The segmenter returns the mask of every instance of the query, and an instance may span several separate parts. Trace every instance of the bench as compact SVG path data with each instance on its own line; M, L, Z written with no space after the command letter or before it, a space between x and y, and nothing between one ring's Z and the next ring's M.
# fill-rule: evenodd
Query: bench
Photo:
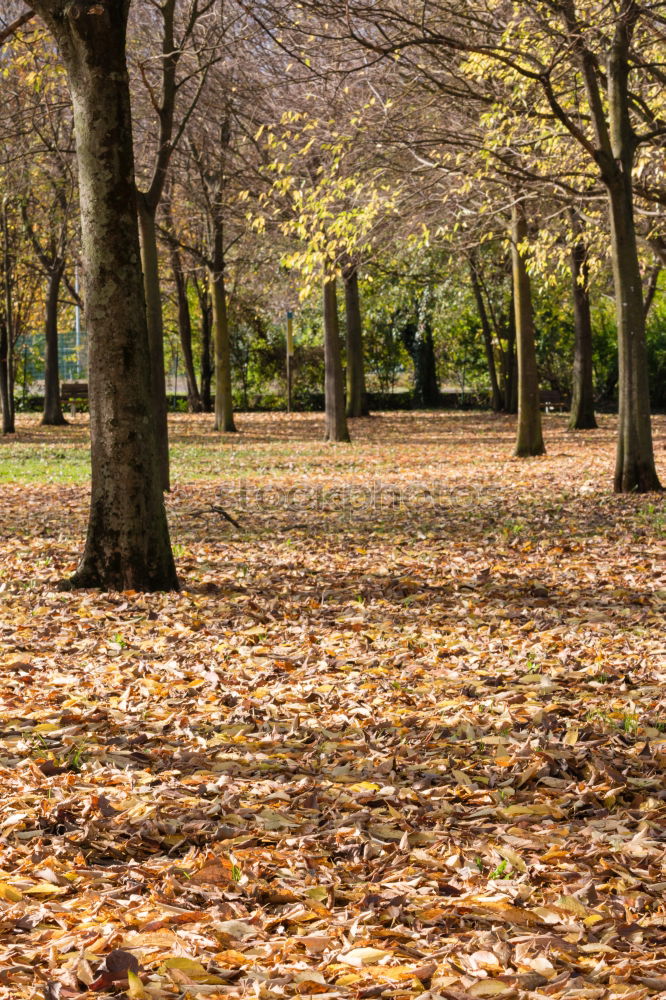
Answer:
M565 411L569 409L570 404L568 399L560 392L556 390L540 390L540 402L541 406L546 412Z
M76 416L76 406L77 402L87 402L88 398L88 384L79 382L63 382L60 389L61 401L64 403L70 402L70 411L72 416Z

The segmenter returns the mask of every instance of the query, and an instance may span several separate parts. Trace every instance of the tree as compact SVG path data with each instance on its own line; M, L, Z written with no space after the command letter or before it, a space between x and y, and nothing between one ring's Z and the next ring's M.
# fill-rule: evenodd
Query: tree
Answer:
M589 286L590 278L587 250L582 237L581 228L574 218L574 224L580 235L571 248L570 253L571 280L573 297L575 338L573 372L573 391L569 424L570 430L596 429L597 425L594 408L592 329Z
M69 586L145 590L178 589L163 500L153 418L149 348L138 236L129 92L126 59L126 34L129 0L118 0L113 4L72 3L67 0L36 0L34 7L55 38L66 72L72 100L79 175L86 310L90 358L89 382L92 472L90 517L84 554Z
M545 451L541 426L538 371L536 360L534 322L530 280L525 260L525 250L528 232L525 201L517 196L512 206L511 229L511 245L513 268L513 282L518 362L518 424L515 454L520 457L542 455Z
M345 35L380 58L394 58L429 89L436 89L462 103L479 100L495 111L500 133L509 136L504 161L515 159L517 141L523 163L533 154L522 170L524 179L544 183L544 175L561 185L561 159L572 169L568 184L569 192L587 188L593 175L604 184L608 204L619 348L620 387L618 441L614 483L617 492L642 492L661 488L655 469L649 406L644 308L634 208L634 171L638 150L653 148L657 157L666 137L665 116L660 101L664 86L660 4L649 5L629 0L545 0L539 4L523 0L491 5L459 0L388 0L379 8L370 0L302 0L295 17L280 0L273 0L280 16L302 35L315 30L338 46ZM492 143L496 129L479 110L479 119ZM529 121L533 135L516 134L515 125ZM352 51L347 60L348 67L358 58Z
M530 90L542 98L532 104L536 116L545 113L563 128L576 147L595 167L606 190L610 223L610 246L615 295L619 356L619 423L614 484L616 492L644 492L661 488L655 468L650 416L644 307L634 207L634 168L639 148L666 135L666 127L654 105L655 84L660 80L659 60L653 30L657 14L632 0L603 5L593 0L548 0L541 11L531 10L526 2L512 5L514 17L506 23L505 55L496 50L492 58L503 61L515 79L529 82Z
M348 417L356 417L367 416L369 412L366 393L363 345L363 332L359 290L358 268L354 262L344 267L342 272L345 294L346 340L347 384L346 413Z
M61 408L58 335L60 291L66 268L72 209L71 204L74 192L66 165L56 155L53 159L56 165L55 172L49 172L49 188L46 193L49 205L35 205L35 187L22 199L21 206L23 220L34 254L47 280L47 289L45 307L45 359L43 424L55 426L67 425ZM35 216L40 213L39 225L35 223Z
M350 438L346 418L344 398L344 387L340 351L340 339L335 275L328 274L324 280L323 293L324 336L325 348L325 399L326 419L325 440L332 442L349 442Z
M30 255L17 201L5 194L0 203L0 399L2 407L2 434L15 434L15 405L14 394L17 369L21 363L25 364L25 350L21 359L17 357L16 346L38 322L38 303L41 291L39 276ZM0 173L0 189L12 189L7 173ZM25 380L25 366L23 374Z
M45 341L44 405L42 424L66 425L61 407L58 354L58 324L61 287L75 236L72 224L76 209L76 187L71 154L73 143L71 113L63 72L52 65L52 45L45 30L30 30L30 45L14 46L12 63L7 69L9 82L3 113L11 124L11 135L4 157L6 164L5 183L10 186L17 211L22 221L34 262L46 281L44 320Z
M634 0L619 0L613 22L604 39L605 68L592 46L588 26L581 22L573 0L553 3L553 10L561 20L586 89L588 107L594 131L594 141L590 140L573 118L562 110L559 102L547 85L546 94L554 113L597 165L608 194L620 368L619 426L614 488L618 492L644 492L661 488L654 463L650 415L644 306L634 214L633 171L637 151L641 142L647 141L649 134L639 135L634 118L636 103L630 88L630 77L634 64L638 29L646 30L646 11ZM647 108L647 129L655 135L666 132ZM601 93L605 87L607 106ZM651 18L647 13L648 31Z
M163 486L168 491L170 484L166 389L164 365L164 335L157 238L156 214L164 193L170 162L202 91L211 60L212 38L201 39L191 52L197 26L214 7L216 0L191 0L183 15L176 0L163 0L152 4L145 21L151 32L143 55L140 74L146 85L157 121L157 139L150 169L144 183L137 182L137 202L151 360L153 407ZM157 24L161 41L161 56L156 80L151 79L150 67L153 62L152 34ZM180 120L176 121L177 103L186 83L190 88L195 77L197 82L181 110ZM193 57L193 64L186 69L179 78L178 69L186 53ZM178 33L177 14L181 12L182 27Z
M616 492L644 492L661 488L655 468L650 416L644 306L634 209L634 167L639 147L666 134L666 127L653 106L654 84L660 73L651 30L655 22L651 11L632 0L621 0L605 9L595 0L548 0L540 14L528 9L527 2L514 5L515 15L509 26L508 57L496 54L518 79L527 80L543 99L534 110L541 115L545 109L596 167L607 194L610 221L611 257L615 294L619 355L619 423L614 484ZM531 31L532 44L529 50L524 41ZM563 61L559 54L564 50L568 55Z
M12 282L14 259L10 247L8 200L6 196L2 200L0 220L2 232L2 307L0 311L0 398L2 406L2 435L15 434L15 417L13 391L13 378L12 351L14 340L14 308L12 290Z
M413 299L410 313L403 319L401 334L404 345L413 362L414 368L414 403L420 407L435 407L439 401L439 382L437 374L432 325L432 289L428 283L422 291L418 299Z
M188 294L188 276L185 270L178 242L173 238L170 243L169 248L173 278L176 291L179 336L185 368L188 400L188 410L193 413L203 411L203 406L196 376L194 365L190 304ZM171 202L168 198L165 204L165 215L169 228L169 232L173 235L175 229Z
M468 262L470 277L480 321L491 388L491 404L494 412L500 412L503 406L502 395L498 381L491 326L483 295L479 274L478 254L473 250L468 253Z
M278 126L260 129L269 159L264 174L272 183L261 195L255 224L262 233L268 223L288 241L281 263L300 274L302 297L308 294L315 283L323 282L324 296L326 431L326 440L349 440L348 428L337 412L341 398L344 414L344 385L342 381L342 366L339 335L333 331L338 325L335 281L341 273L345 282L349 345L347 415L363 414L364 385L362 337L358 279L358 259L369 253L384 221L395 213L395 191L383 182L382 172L368 156L368 143L356 143L356 137L364 134L363 115L372 113L376 101L374 97L348 115L349 125L339 130L337 119L328 115L319 118L314 112L314 102L306 102L307 110L289 110L282 115ZM327 88L316 99L323 104Z
M211 305L211 321L214 356L215 406L215 418L214 429L225 433L237 433L234 417L231 372L231 349L226 281L227 261L227 249L225 239L225 226L226 190L228 181L227 162L231 138L231 119L227 112L213 137L208 134L202 135L200 144L191 139L189 146L199 174L205 216L206 236L206 248L201 257L206 265Z
M195 276L194 281L195 290L199 304L201 332L201 395L203 410L209 414L212 410L212 394L211 390L212 384L213 368L211 355L212 343L212 306L209 287L206 277L200 280L199 276Z

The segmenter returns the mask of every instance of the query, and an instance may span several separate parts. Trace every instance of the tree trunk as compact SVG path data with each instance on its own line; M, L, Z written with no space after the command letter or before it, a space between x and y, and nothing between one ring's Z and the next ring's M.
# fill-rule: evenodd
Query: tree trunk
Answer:
M178 583L170 543L162 490L152 405L150 358L138 236L129 91L125 57L126 26L129 0L122 0L82 13L52 0L37 0L36 6L58 41L72 96L79 175L87 325L89 340L89 387L92 471L90 516L84 556L69 586L146 591L178 589Z
M597 133L601 140L601 150L597 159L608 191L611 227L611 252L618 334L619 390L619 418L614 487L616 492L645 492L661 489L654 462L649 395L645 313L635 228L632 175L637 144L630 113L629 80L632 39L639 5L625 1L622 16L617 18L607 60L606 75L608 114L608 130L602 122L600 112L591 105Z
M12 369L12 355L14 339L13 309L11 275L12 265L9 248L9 230L7 214L7 200L2 202L2 263L3 279L4 317L0 316L0 398L2 406L2 435L15 433L15 426Z
M586 250L583 242L577 242L572 248L570 256L573 294L575 338L573 373L573 393L569 426L571 430L597 428L594 410L593 361L592 356L592 333L589 290L589 270L586 258Z
M491 387L491 404L494 412L500 412L503 406L502 395L498 381L492 338L492 332L485 305L477 271L477 263L475 255L471 254L469 258L469 267L471 280L480 320Z
M213 369L211 359L212 333L212 308L209 292L205 284L201 285L196 281L196 288L199 301L201 316L201 395L204 412L208 413L212 412L212 394L211 390Z
M335 277L325 278L323 292L324 338L325 344L325 403L326 417L325 440L333 442L349 442L350 438L346 419L337 303L336 284Z
M188 411L192 413L202 412L203 406L197 383L194 365L192 347L192 328L189 303L187 293L187 284L178 250L174 247L171 252L172 267L177 294L178 306L178 322L180 341L184 360L187 384L188 400Z
M516 328L515 297L512 284L508 317L507 322L507 348L503 358L504 370L504 409L507 414L518 414L518 378L516 354Z
M150 356L153 413L162 487L167 492L170 488L170 470L168 428L168 414L164 357L164 343L163 322L156 226L156 209L149 205L144 195L137 193L140 244L145 296Z
M357 267L351 264L343 273L346 312L347 388L346 413L347 417L360 417L369 415L365 384L362 327Z
M58 304L60 284L64 270L64 264L58 262L48 275L48 288L46 306L45 341L45 384L44 407L41 425L61 426L67 424L61 408L59 363L58 358Z
M509 395L508 413L517 415L518 411L519 382L518 371L518 363L514 340L512 343Z
M417 406L433 407L439 405L439 385L436 366L432 328L430 302L433 293L429 287L424 290L421 299L413 355L415 370L415 402Z
M15 424L13 398L10 373L11 365L10 337L5 319L0 317L0 400L2 407L2 435L15 434Z
M237 429L234 420L231 377L231 357L224 271L224 256L221 228L217 227L214 242L213 268L210 272L210 283L212 298L212 311L215 357L215 430L228 433L235 433Z
M618 335L619 381L619 419L614 486L616 492L635 492L642 493L661 489L655 466L651 425L644 306L633 211L633 202L630 172L619 171L619 177L608 187L611 219L611 248Z
M527 239L527 226L524 203L515 200L512 209L512 259L518 369L518 422L515 454L521 457L542 455L545 451L542 433L540 403L530 278L519 246Z
M644 315L646 322L656 295L662 266L658 261L650 270L649 276L644 296Z

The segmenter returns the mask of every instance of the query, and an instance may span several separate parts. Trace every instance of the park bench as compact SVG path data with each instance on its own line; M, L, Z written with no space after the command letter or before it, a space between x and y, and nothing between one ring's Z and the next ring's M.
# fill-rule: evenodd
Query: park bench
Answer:
M62 382L60 391L62 404L70 402L70 410L73 417L76 413L76 406L77 402L87 402L88 398L88 384L79 382Z
M564 411L569 409L569 401L562 393L556 390L540 390L540 402L541 406L547 412Z

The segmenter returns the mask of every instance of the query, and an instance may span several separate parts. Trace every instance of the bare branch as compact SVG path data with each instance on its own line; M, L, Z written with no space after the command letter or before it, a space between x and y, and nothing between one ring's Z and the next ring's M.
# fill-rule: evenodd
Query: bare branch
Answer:
M14 22L13 22L6 27L0 30L0 44L3 44L6 40L12 36L24 25L36 16L35 11L30 10L19 16Z

